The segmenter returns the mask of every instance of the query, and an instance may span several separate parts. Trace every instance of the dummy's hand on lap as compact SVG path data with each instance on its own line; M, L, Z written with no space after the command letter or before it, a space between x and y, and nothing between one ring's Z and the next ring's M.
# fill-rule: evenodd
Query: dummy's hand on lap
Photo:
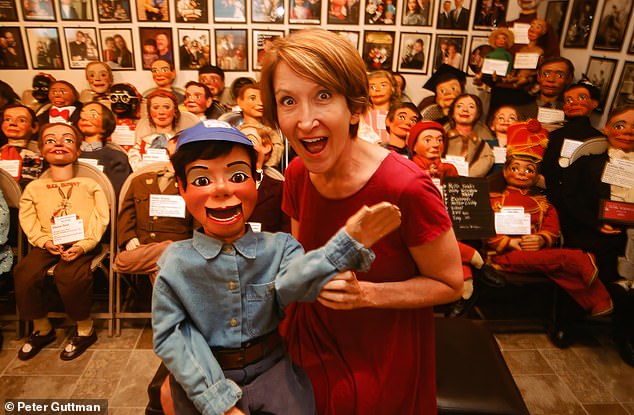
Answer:
M140 242L138 238L132 238L126 245L126 251L130 251L136 249L140 244Z
M346 232L354 239L368 248L372 246L383 237L398 228L401 222L401 214L398 207L388 202L382 202L369 207L365 206L347 220L345 227Z

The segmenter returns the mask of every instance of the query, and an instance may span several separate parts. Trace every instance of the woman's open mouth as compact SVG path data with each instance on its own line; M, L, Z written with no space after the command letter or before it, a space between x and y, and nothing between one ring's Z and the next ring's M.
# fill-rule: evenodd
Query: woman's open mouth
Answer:
M316 137L318 138L304 139L300 140L301 143L306 150L311 154L316 154L322 151L326 146L328 141L328 137Z

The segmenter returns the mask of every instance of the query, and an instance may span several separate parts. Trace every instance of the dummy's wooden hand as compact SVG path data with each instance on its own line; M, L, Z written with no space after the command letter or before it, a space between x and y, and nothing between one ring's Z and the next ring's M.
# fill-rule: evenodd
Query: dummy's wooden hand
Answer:
M521 243L521 239L519 238L511 238L508 244L509 247L514 250L522 250Z
M245 415L244 412L239 409L235 407L232 407L232 408L227 411L226 411L224 415Z
M61 259L67 262L71 262L78 258L80 256L84 254L84 249L78 246L74 245L69 248L65 250L61 253Z
M621 229L615 228L612 226L606 223L607 224L603 224L599 230L601 233L610 235L611 234L618 234L622 232Z
M369 249L374 244L383 237L399 227L401 222L401 215L398 207L387 202L382 202L369 207L365 206L347 220L345 227L346 232L354 239Z
M368 282L360 282L356 277L355 273L350 270L340 273L324 285L317 299L318 302L327 307L340 310L348 310L367 306L365 299L363 288L363 284L368 284Z
M60 255L63 251L64 250L63 245L55 245L52 240L46 241L44 248L51 254L54 255Z
M540 250L545 246L545 242L544 238L539 235L522 235L520 242L520 246L522 250L527 251L536 251Z

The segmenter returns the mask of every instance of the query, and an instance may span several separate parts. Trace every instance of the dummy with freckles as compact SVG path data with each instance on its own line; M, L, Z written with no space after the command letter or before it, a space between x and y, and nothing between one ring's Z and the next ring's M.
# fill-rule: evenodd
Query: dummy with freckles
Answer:
M440 187L445 177L457 177L458 173L455 167L449 163L444 163L441 159L446 139L445 129L439 123L431 121L417 122L410 130L408 144L412 159L416 165L429 174L436 185ZM488 286L498 288L505 285L505 281L496 271L486 264L478 251L469 245L458 242L460 250L464 279L464 285L462 299L451 309L450 317L458 317L465 313L473 306L476 299L473 295L474 291L474 278Z
M109 99L108 93L113 81L113 75L110 66L103 62L90 62L85 69L85 75L86 79L89 84L89 88L82 91L80 95L80 101L84 103L95 102L99 102L109 107L111 103Z
M500 233L487 241L487 245L495 253L489 259L492 266L500 270L517 273L543 273L564 289L588 315L597 316L611 313L613 306L610 296L602 282L597 278L598 272L594 256L579 249L571 249L557 248L561 234L558 215L554 207L535 187L539 177L539 168L548 140L548 133L537 120L532 119L527 122L510 126L508 130L507 158L503 172L506 185L502 193L491 193L491 202L494 212L499 212L505 207L522 207L525 214L530 215L530 232L523 235L515 235Z

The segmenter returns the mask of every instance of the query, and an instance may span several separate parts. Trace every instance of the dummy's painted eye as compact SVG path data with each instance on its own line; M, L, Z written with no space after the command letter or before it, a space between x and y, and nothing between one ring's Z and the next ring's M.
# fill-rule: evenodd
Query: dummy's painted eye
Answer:
M237 172L232 175L230 179L232 183L242 183L248 180L249 178L250 177L246 174L242 172Z
M211 181L208 177L204 176L199 176L192 180L191 184L198 187L202 187L207 186L212 183L211 182Z

